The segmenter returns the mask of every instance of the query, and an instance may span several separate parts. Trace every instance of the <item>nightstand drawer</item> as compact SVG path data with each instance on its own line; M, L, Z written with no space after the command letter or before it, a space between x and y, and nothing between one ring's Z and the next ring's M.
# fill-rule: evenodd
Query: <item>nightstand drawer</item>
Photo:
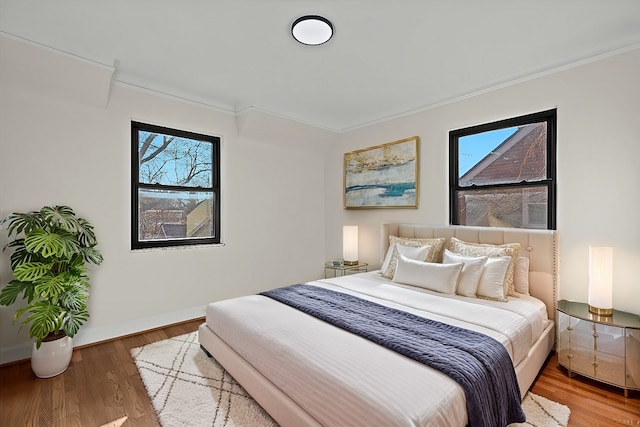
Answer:
M570 329L571 316L568 315L562 312L558 311L557 314L558 339L564 338L569 339Z
M571 317L571 321L570 324L571 328L570 335L570 342L577 345L593 349L595 342L595 335L594 326L593 322Z
M592 322L587 321L572 317L560 312L558 323L559 339L565 339L570 342L576 344L586 347L594 348L594 327Z
M595 377L600 380L624 387L625 385L625 361L624 357L615 356L610 354L598 352L596 355Z
M600 324L595 324L597 337L597 351L623 357L625 356L625 330L622 328Z
M560 364L571 370L591 377L595 377L594 360L594 353L593 349L588 348L571 343L561 339L558 346L558 360Z

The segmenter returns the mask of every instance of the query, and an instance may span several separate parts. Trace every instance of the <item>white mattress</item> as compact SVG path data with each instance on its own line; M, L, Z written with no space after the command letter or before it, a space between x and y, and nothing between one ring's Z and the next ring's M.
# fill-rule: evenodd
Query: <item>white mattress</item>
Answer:
M447 376L424 365L265 297L254 295L208 304L206 316L207 326L261 373L322 425L377 426L462 426L467 424L465 397L462 388ZM397 286L373 272L311 282L310 284L352 294L426 317L485 333L501 342L509 352L515 365L526 356L530 346L539 337L547 323L545 305L534 298L510 298L508 303L442 295L414 288Z

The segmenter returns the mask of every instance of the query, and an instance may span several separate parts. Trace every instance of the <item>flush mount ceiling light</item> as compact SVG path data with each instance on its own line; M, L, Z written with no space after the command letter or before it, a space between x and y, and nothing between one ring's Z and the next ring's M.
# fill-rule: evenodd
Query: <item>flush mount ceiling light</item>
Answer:
M306 45L319 45L327 42L333 36L333 25L329 20L323 17L315 15L307 15L297 19L293 22L291 31L294 38L299 42Z

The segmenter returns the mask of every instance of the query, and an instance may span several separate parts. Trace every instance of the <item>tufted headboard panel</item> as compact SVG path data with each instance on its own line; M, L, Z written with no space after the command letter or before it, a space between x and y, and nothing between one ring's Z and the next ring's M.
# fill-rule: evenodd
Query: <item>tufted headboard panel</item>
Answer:
M555 310L557 305L558 295L558 232L554 230L540 230L508 228L436 225L403 224L391 223L382 225L381 234L381 265L389 245L389 236L421 238L443 237L448 239L444 247L449 247L449 237L455 237L461 240L474 243L500 244L509 243L519 243L521 247L520 256L529 258L530 263L529 280L529 290L531 295L543 301L546 305L549 318L555 320Z

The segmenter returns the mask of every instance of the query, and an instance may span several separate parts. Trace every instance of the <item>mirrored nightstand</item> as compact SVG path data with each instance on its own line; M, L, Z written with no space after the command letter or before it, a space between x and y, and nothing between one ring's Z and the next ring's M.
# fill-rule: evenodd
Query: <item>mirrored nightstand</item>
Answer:
M368 271L368 263L364 263L360 262L354 265L345 265L344 263L335 261L337 262L325 262L325 278L342 276L352 274ZM332 272L332 275L329 273Z
M575 373L606 383L623 388L625 397L628 397L628 390L640 390L640 316L620 311L614 310L612 316L600 316L589 313L588 304L564 300L558 302L557 314L558 330L558 341L557 345L558 363L568 369L569 376Z

